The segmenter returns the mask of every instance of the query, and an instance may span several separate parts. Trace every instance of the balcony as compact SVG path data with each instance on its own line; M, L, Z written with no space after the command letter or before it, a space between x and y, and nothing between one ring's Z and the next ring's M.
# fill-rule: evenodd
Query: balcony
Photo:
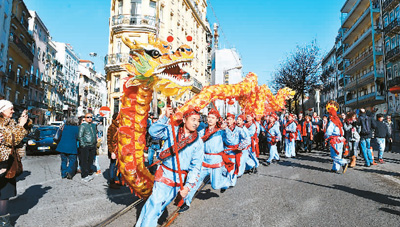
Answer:
M339 96L337 100L339 104L344 104L345 103L345 99L344 95L340 96Z
M139 15L128 15L124 14L122 15L118 15L111 17L111 21L110 21L112 29L116 32L125 31L135 31L156 32L156 19L154 16L150 16L146 15L145 16Z
M104 64L105 64L105 70L106 72L115 71L121 71L125 70L120 66L123 64L127 64L131 62L131 58L129 54L119 53L121 54L111 54L106 56Z
M355 41L345 48L343 55L344 58L350 58L358 52L364 47L368 45L369 45L370 41L371 41L370 37L372 36L372 28L369 28L360 36Z
M336 56L338 56L342 55L344 48L343 44L342 46L341 44L340 46L336 51Z
M400 77L395 77L397 78L394 78L390 80L388 80L388 88L390 88L396 86L400 86Z
M19 38L14 36L10 36L10 41L12 41L20 50L30 61L33 61L34 56L30 48L27 47Z
M374 82L374 71L371 71L358 78L348 82L345 86L345 90L351 91L352 90L362 87L366 85ZM381 74L378 75L383 75L381 71L380 70Z
M345 69L346 74L350 75L352 74L363 67L365 64L371 62L373 59L373 54L372 47L366 51L359 55L357 58L350 62L349 66Z
M385 34L391 36L397 34L400 30L400 19L398 18L396 18L396 19L386 26L384 29Z
M195 78L193 78L193 82L194 82L192 87L192 91L197 94L198 93L203 89L203 87L202 83Z
M346 43L347 39L351 38L354 39L354 37L358 34L360 34L361 30L367 26L368 26L368 22L370 21L370 9L368 8L366 8L364 12L362 14L357 20L344 34L342 40L342 42Z
M383 2L382 7L383 11L389 12L391 10L399 3L400 3L400 0L385 0L387 1Z
M396 46L396 47L386 53L386 58L387 60L392 62L395 61L400 58L400 47L398 46Z
M385 101L385 97L384 95L379 93L380 92L371 92L371 93L357 97L356 95L356 97L349 100L346 100L345 105L349 107L359 107L372 106L386 102Z

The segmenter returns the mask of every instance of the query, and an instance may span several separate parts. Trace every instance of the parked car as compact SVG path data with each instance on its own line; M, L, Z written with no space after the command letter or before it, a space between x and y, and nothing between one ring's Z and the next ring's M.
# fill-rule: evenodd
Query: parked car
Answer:
M26 146L28 154L41 153L51 152L55 152L56 146L57 148L57 143L53 141L54 136L59 128L56 126L41 126L37 128L28 136L27 146Z

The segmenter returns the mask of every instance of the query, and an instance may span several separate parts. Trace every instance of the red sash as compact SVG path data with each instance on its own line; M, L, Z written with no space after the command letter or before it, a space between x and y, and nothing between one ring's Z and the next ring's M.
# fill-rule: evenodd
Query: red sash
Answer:
M179 140L177 143L178 152L180 151L188 145L191 144L197 139L198 135L197 131L195 131L188 136L187 137L183 137L185 136L184 134L183 127L180 127L178 132L178 136ZM162 160L175 155L175 153L173 147L174 146L171 146L160 153L159 158Z
M172 172L177 173L179 174L177 170L174 170L162 164L161 164L159 168L157 170L155 176L155 181L164 183L165 184L171 187L180 187L180 183L174 181L170 179L163 176L163 169L166 169ZM182 171L182 175L183 173L185 175L184 180L185 182L188 172L186 171Z
M217 127L214 127L212 131L209 130L209 127L207 127L205 131L205 135L202 137L200 138L205 142L215 133L221 129Z

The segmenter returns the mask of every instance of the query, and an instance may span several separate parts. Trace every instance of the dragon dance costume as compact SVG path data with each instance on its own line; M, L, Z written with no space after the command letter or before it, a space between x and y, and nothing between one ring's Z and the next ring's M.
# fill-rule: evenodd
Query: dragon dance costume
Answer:
M329 139L330 151L331 157L333 161L333 166L331 171L336 172L343 166L343 173L345 173L347 169L348 163L345 159L342 158L344 144L346 140L343 136L344 136L343 125L338 117L336 112L338 108L338 104L334 101L330 101L327 105L327 109L330 115L330 121L328 124L325 135L325 139Z
M211 130L203 123L198 129L199 135L202 139L204 143L204 158L200 175L199 181L195 183L195 186L190 191L185 199L186 205L190 206L190 204L196 192L205 178L210 174L210 179L211 185L213 189L227 189L231 184L231 180L229 175L229 171L232 171L235 167L234 163L230 161L229 157L224 151L224 143L232 144L234 137L233 133L227 127L224 131L216 126ZM214 112L210 112L210 114Z
M277 120L275 120L275 121L273 124L269 123L267 131L268 131L267 136L267 140L269 148L270 154L269 159L268 157L267 163L271 163L273 159L279 161L280 159L277 149L277 141L278 143L281 139L281 133L279 128L279 124ZM270 116L272 117L276 119L278 118L275 116Z
M294 157L296 156L295 149L295 141L296 137L297 125L295 121L293 120L291 120L286 123L284 127L284 131L283 133L285 137L285 156L291 158L289 157Z
M250 156L251 150L251 137L247 128L242 125L242 127L236 126L237 134L234 135L239 136L239 147L242 151L242 156L240 162L239 170L237 176L239 177L243 175L245 171L248 166L254 166L250 168L254 168L257 164L258 159L253 159L251 158L255 156L254 155ZM242 118L243 122L245 119L244 114L237 117Z
M246 170L250 170L254 168L258 168L259 164L259 161L257 157L259 156L258 137L260 130L255 122L249 122L245 124L246 129L247 127L248 132L251 137L251 149L249 153L249 157L250 157L246 163Z
M149 132L151 136L157 139L165 140L162 151L159 156L162 162L158 168L155 176L155 180L152 193L143 207L141 213L135 227L140 227L157 226L157 221L162 214L166 206L175 198L179 191L180 184L177 161L175 153L171 151L174 143L171 125L167 125L168 118L164 116L164 117L150 127ZM180 166L184 186L192 190L199 178L201 168L204 158L204 143L196 131L185 137L185 133L183 131L183 127L175 127L175 131L176 135L179 154Z

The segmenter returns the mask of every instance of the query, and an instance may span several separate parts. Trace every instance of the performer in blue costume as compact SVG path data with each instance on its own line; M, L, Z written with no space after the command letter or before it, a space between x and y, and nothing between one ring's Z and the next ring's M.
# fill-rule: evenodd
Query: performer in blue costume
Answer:
M178 170L176 155L177 150L173 149L174 142L171 125L167 125L168 119L172 112L172 108L167 106L166 115L157 122L152 125L149 129L150 135L155 138L165 140L162 150L159 157L162 161L155 175L155 180L152 193L143 207L141 213L135 227L148 227L157 226L157 221L162 214L165 208L179 193L182 198L186 197L190 190L194 188L195 184L199 179L200 172L204 156L204 144L197 132L199 124L200 116L198 111L194 109L190 109L183 114L183 125L175 127L178 153L180 162L180 168L183 182L185 182L183 188L179 189L181 184Z
M270 123L269 123L267 131L268 131L267 135L267 139L270 153L270 155L267 161L267 164L271 164L272 160L276 160L279 161L280 159L277 149L277 141L278 143L281 139L281 133L279 128L279 124L277 123L278 117L276 114L271 114L270 119Z
M246 167L246 163L248 162L252 165L252 169L254 167L256 163L254 159L253 161L250 156L251 148L251 138L248 131L246 127L244 127L245 121L245 116L243 115L239 115L237 119L237 127L235 128L240 128L242 132L237 131L239 135L239 147L242 151L242 156L240 160L240 164L238 174L237 176L239 177L243 175L245 171Z
M337 110L339 109L339 105L337 102L330 100L327 105L326 108L329 114L330 121L327 128L325 135L325 139L329 139L331 157L333 160L333 166L331 171L337 173L340 169L341 165L343 168L343 173L347 172L348 162L342 158L344 142L345 142L343 126L342 123L337 115Z
M257 169L259 165L259 161L258 158L259 154L258 147L258 132L259 130L257 126L254 121L255 115L256 114L247 114L246 117L247 122L245 126L248 130L251 137L251 152L249 153L251 158L247 164L246 170L248 170L254 173L257 173Z
M233 136L233 139L229 141L224 141L225 153L229 156L227 156L233 165L226 165L231 181L231 186L235 186L237 181L237 176L239 172L241 160L242 156L243 157L241 149L239 147L239 143L240 135L242 132L242 130L236 126L235 116L233 114L229 113L228 113L226 118L226 122L228 126L228 129L232 132Z
M291 157L295 157L296 156L295 149L295 143L296 135L297 125L294 119L294 115L293 114L289 114L288 116L288 120L284 126L284 133L283 133L285 137L285 156L289 158Z
M153 164L154 155L157 153L157 159L158 157L158 153L161 147L161 145L162 141L151 137L150 135L149 141L146 142L147 145L148 143L148 161L149 165ZM158 121L158 117L152 117L151 123L150 126L156 122Z
M185 204L180 208L179 213L183 212L189 209L190 204L196 192L199 188L206 177L210 176L211 185L213 189L219 189L223 192L231 186L231 180L227 170L225 161L228 160L229 164L234 165L229 160L224 151L224 142L230 144L233 142L234 136L232 131L228 129L225 123L221 125L219 112L213 109L209 112L207 120L208 126L206 126L203 122L198 129L199 135L202 139L204 143L204 159L199 181L195 183L195 187L191 189L188 195L185 199Z

